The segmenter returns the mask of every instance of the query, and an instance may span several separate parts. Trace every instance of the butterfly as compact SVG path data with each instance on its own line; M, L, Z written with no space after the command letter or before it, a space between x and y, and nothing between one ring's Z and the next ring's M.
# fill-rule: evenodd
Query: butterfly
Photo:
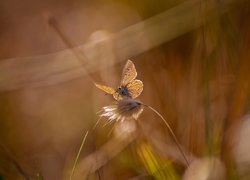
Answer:
M143 90L143 84L141 80L135 79L137 75L137 74L134 63L131 60L127 60L127 61L123 69L121 81L120 85L117 89L96 83L95 84L96 87L104 91L109 94L112 94L114 98L115 99L119 101L125 97L133 98L133 99L139 96Z

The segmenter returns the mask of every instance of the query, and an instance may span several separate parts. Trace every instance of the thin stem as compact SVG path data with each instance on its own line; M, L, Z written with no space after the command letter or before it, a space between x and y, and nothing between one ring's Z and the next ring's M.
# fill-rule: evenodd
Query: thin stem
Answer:
M80 154L82 150L84 144L86 140L87 136L89 132L88 130L85 134L80 147L76 157L74 163L71 173L69 180L72 180L73 175L75 171L78 160L79 160Z
M92 130L96 130L95 129L99 123L102 117L100 116L99 118L93 127Z
M143 105L151 110L159 116L163 121L167 127L170 132L170 133L172 136L177 146L185 161L187 165L188 167L189 165L189 161L188 161L186 156L185 155L184 151L183 151L179 142L172 129L168 123L162 115L156 110L152 107L148 105L143 104Z
M63 30L58 22L55 17L51 16L49 16L47 22L48 20L48 23L54 30L61 39L65 44L68 47L72 50L72 52L74 55L85 69L85 70L90 78L93 83L94 81L93 74L90 70L86 68L88 63L87 64L88 59L86 55L84 53L79 47L75 47L74 44Z
M114 130L116 124L114 124L114 125L111 129L108 134L108 136L109 138Z
M0 151L1 149L5 152L2 153L6 154L6 157L16 169L20 174L21 175L25 178L23 179L29 180L31 179L30 176L22 167L14 157L6 146L2 144L0 144Z

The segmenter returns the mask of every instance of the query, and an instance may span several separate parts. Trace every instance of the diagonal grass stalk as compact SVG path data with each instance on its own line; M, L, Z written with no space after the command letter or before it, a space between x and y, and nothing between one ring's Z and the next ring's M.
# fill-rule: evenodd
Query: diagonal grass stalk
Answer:
M81 150L82 152L83 145L84 145L89 132L90 131L87 131L84 136L81 144L76 157L72 168L69 180L72 180L76 167L78 161L80 156Z
M159 116L167 127L175 142L179 150L185 161L187 166L189 166L189 162L183 150L182 149L180 144L172 129L164 117L156 110L152 107L148 105L144 104L143 105L151 110Z

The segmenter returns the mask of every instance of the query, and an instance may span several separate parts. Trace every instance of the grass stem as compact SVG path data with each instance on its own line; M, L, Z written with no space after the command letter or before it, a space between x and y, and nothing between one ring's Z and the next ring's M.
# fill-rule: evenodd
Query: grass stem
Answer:
M72 180L76 167L78 161L82 150L84 144L88 135L89 131L88 130L85 134L79 149L77 155L75 159L74 164L72 168L71 173L69 180Z
M170 133L172 136L177 146L185 161L187 166L189 166L189 162L187 158L184 153L184 151L183 151L179 142L172 129L168 123L162 115L156 110L152 107L148 105L143 104L143 105L151 110L159 116L163 121L167 127L170 132Z

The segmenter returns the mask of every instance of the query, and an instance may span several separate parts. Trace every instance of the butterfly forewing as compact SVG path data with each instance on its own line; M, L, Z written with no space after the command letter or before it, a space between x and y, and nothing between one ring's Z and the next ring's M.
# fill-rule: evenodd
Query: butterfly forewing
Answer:
M142 81L138 80L135 80L131 81L131 82L127 84L127 88L131 97L134 98L138 97L141 93L143 90L143 85Z
M132 61L128 60L124 68L123 69L121 84L123 86L127 85L130 82L136 78L137 74L135 67Z
M104 91L109 94L114 94L116 91L114 88L103 85L96 83L94 83L96 87Z

